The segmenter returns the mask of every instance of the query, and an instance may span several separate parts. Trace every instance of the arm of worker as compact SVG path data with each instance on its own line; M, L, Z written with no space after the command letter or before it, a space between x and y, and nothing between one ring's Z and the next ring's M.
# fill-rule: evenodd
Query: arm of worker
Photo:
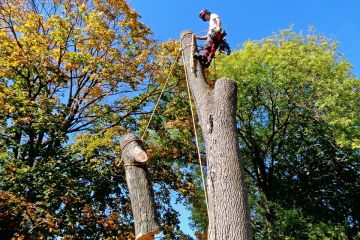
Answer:
M206 40L208 36L209 35L204 35L206 36L196 36L195 38L199 40Z
M218 17L216 18L215 19L217 28L216 26L215 30L217 32L219 32L221 29L221 21L219 17Z

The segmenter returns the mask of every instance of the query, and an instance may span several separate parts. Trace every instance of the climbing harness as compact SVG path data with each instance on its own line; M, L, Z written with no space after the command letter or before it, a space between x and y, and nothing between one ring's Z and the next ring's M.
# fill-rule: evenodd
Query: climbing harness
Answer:
M217 32L214 29L211 33L209 37L206 41L203 46L198 48L196 53L194 55L203 65L205 68L209 67L211 62L214 57L217 50L218 48L221 53L225 53L226 55L230 55L231 52L230 47L225 38L226 34L226 33L222 28L221 31Z

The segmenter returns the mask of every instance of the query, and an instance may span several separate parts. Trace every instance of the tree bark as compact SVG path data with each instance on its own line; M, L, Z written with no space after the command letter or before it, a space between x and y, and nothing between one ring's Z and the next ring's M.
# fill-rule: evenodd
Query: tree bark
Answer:
M128 186L134 219L135 225L135 232L136 240L154 240L154 235L160 233L160 227L158 222L158 218L156 213L152 187L148 175L146 163L148 159L141 140L133 134L126 134L120 142L122 150L122 158L124 162L127 186Z
M196 49L196 42L191 31L184 31L181 35L181 46L184 52L184 63L189 83L196 106L201 128L205 142L208 173L207 178L208 210L209 225L208 230L208 240L220 240L224 239L235 240L251 240L251 229L244 176L243 164L239 154L239 149L236 125L236 108L237 86L235 82L226 78L217 79L213 91L209 86L206 81L201 64L196 60L192 63L193 58L190 46L194 43Z

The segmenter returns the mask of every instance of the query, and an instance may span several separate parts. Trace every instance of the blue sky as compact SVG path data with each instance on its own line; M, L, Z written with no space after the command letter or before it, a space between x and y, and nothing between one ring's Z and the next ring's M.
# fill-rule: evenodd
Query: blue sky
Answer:
M223 23L223 27L228 33L227 39L233 49L240 49L245 41L262 39L290 26L294 26L294 30L298 32L307 30L310 25L314 26L315 32L320 33L340 43L339 49L344 56L353 66L353 73L360 78L360 52L358 44L360 44L360 0L300 0L296 1L276 0L269 1L261 0L243 1L220 0L216 1L210 0L183 0L179 1L163 0L128 0L131 5L142 17L141 21L143 22L153 30L155 38L160 42L166 41L169 39L178 39L182 30L191 30L199 35L204 35L208 27L208 23L201 20L198 16L199 11L204 8L216 13L219 15ZM181 214L182 228L186 233L191 233L188 223L189 214L183 207L179 206L178 208Z
M204 8L216 13L220 16L223 22L223 27L228 33L227 39L233 49L239 49L245 41L261 39L292 25L294 26L295 31L307 30L309 25L313 25L316 31L340 43L340 50L354 67L353 72L360 77L360 51L358 45L360 42L360 0L300 0L296 1L274 0L270 1L260 0L245 1L241 0L220 0L216 1L210 0L184 0L180 1L164 0L128 0L131 5L142 17L141 21L148 25L153 31L157 40L162 41L166 41L171 38L178 39L181 31L186 30L190 30L202 36L209 25L198 18L198 12Z

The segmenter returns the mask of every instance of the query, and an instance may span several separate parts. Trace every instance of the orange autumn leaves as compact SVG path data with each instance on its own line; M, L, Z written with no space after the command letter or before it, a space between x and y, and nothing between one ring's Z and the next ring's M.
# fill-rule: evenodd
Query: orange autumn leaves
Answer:
M30 74L36 74L33 79L37 77L43 82L66 85L71 83L84 85L81 90L85 92L87 98L102 96L101 92L108 94L121 82L129 82L133 87L145 79L153 64L149 57L155 52L155 43L150 37L151 31L138 20L139 15L127 5L125 1L53 1L39 2L37 6L32 6L31 1L7 0L1 5L0 14L0 54L1 58L0 65L0 77L11 78L21 75L25 78ZM96 90L89 90L92 86Z

